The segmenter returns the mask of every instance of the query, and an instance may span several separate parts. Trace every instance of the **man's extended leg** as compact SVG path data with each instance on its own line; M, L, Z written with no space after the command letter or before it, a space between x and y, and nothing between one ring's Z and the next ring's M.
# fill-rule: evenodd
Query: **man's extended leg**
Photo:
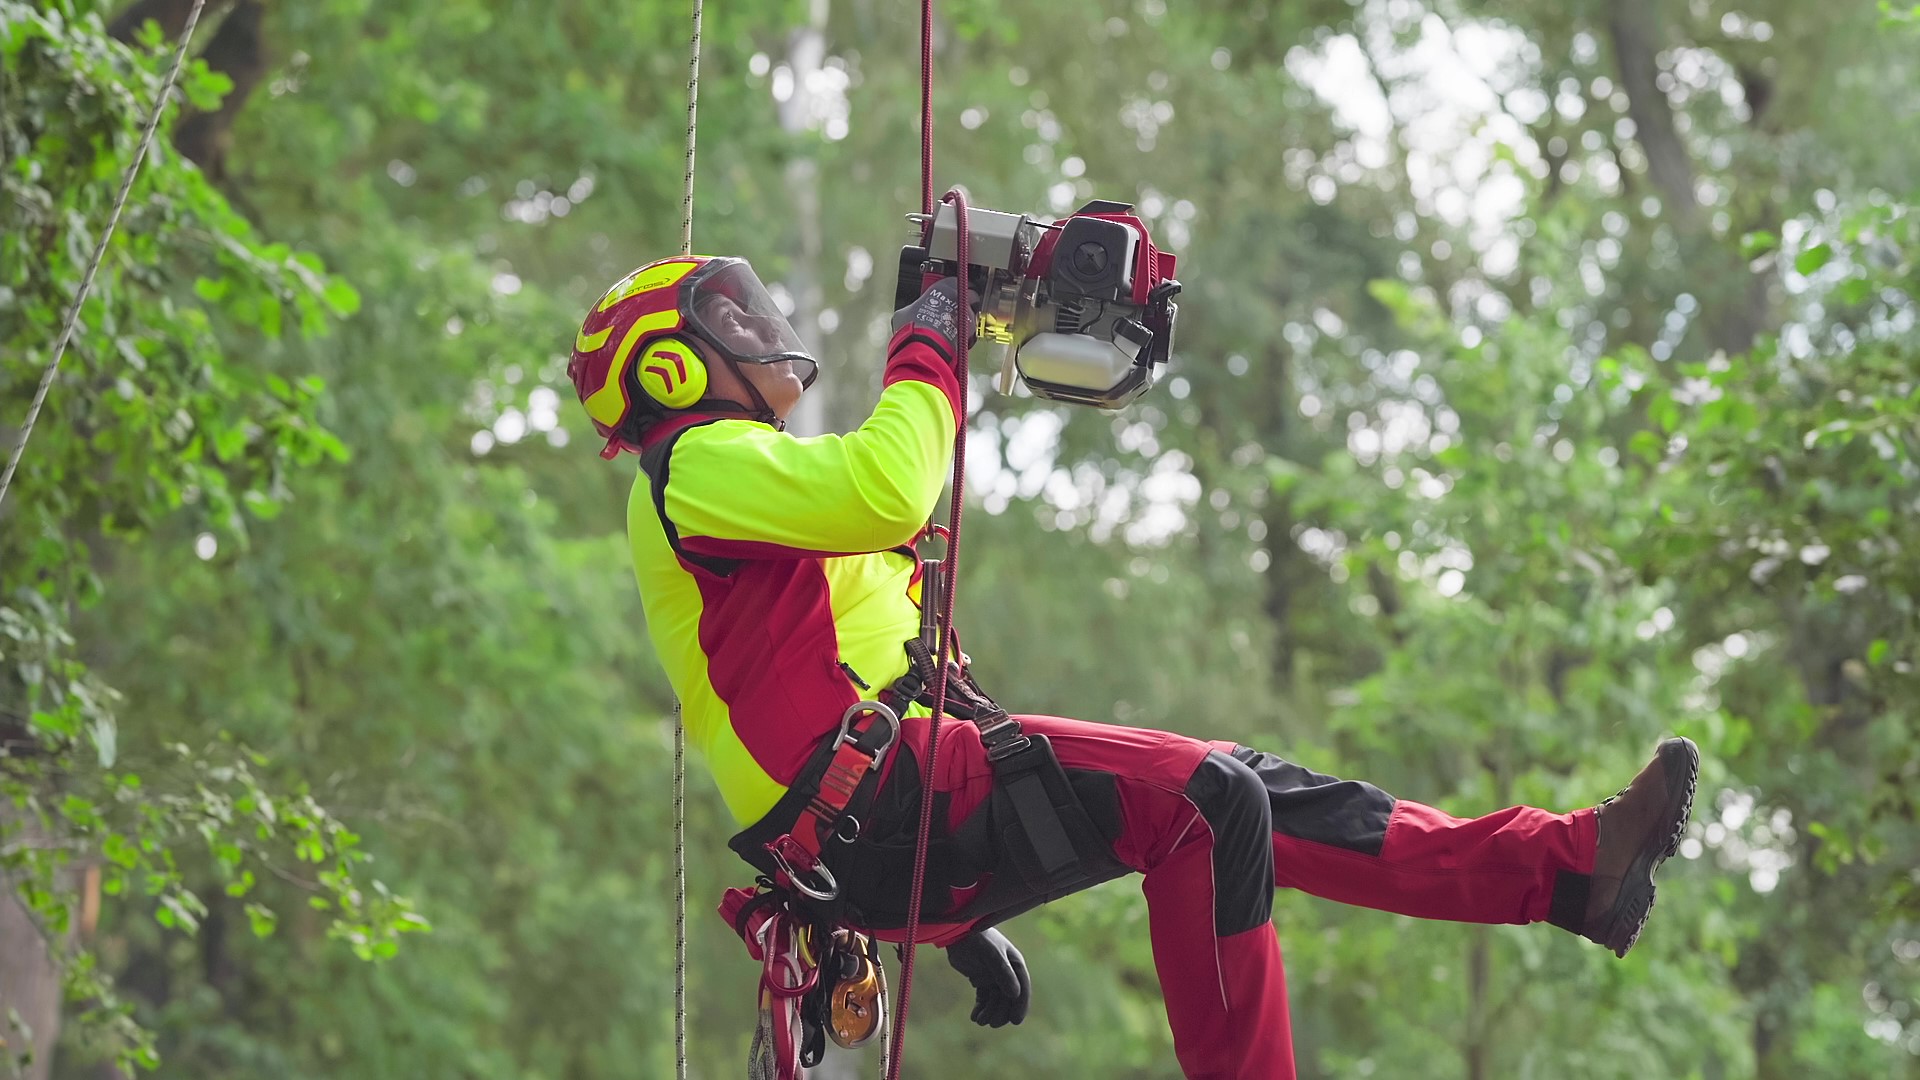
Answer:
M1282 962L1270 918L1273 885L1288 885L1339 901L1424 917L1483 922L1551 921L1625 952L1651 904L1651 870L1670 853L1690 803L1697 753L1686 740L1671 740L1627 790L1601 807L1561 815L1522 806L1467 820L1389 796L1374 786L1315 774L1272 755L1169 733L1023 715L1026 731L1048 736L1064 769L1112 787L1102 816L1117 859L1144 874L1153 949L1181 1068L1190 1077L1294 1077ZM943 759L941 790L957 823L981 804L991 778L972 731L955 729L955 742L973 745Z
M1488 923L1551 922L1624 954L1638 936L1652 903L1654 869L1675 850L1689 815L1699 758L1691 741L1672 738L1622 793L1598 807L1560 814L1521 805L1473 819L1456 818L1422 804L1396 799L1373 785L1320 775L1271 754L1216 743L1258 775L1271 803L1276 884L1342 902L1425 918Z

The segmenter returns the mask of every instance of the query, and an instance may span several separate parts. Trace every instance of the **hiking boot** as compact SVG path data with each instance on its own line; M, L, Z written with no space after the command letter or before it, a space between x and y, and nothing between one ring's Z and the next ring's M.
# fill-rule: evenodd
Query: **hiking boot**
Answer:
M1596 807L1598 843L1582 935L1624 957L1641 935L1655 898L1654 873L1662 862L1676 853L1688 822L1697 781L1699 754L1696 744L1685 738L1663 740L1652 759L1625 789Z

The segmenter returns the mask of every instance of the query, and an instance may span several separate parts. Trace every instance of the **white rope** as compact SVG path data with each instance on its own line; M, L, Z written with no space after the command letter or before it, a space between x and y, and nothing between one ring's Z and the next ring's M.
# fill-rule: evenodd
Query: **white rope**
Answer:
M685 852L686 826L685 803L685 731L681 708L677 702L674 711L674 764L673 797L675 820L674 854L676 891L675 926L675 1029L677 1080L686 1080L688 1067L686 990L687 954L686 916L687 910L687 886Z
M686 145L686 164L683 201L682 255L692 254L692 229L696 144L696 125L701 44L702 0L694 0L693 9L691 51L688 86L688 115Z
M106 250L152 142L160 119L183 64L205 0L194 0L173 63L155 100L134 158L126 172L107 223L95 247L88 267L71 305L51 358L40 381L20 435L0 482L0 505L4 500L63 357L77 325L81 309L90 291Z
M674 711L674 776L673 780L675 885L675 1035L677 1080L688 1080L687 1031L687 935L686 931L687 887L685 855L686 825L685 729L682 709L677 701ZM688 102L681 254L691 255L696 149L696 125L701 44L702 0L693 0L688 87Z

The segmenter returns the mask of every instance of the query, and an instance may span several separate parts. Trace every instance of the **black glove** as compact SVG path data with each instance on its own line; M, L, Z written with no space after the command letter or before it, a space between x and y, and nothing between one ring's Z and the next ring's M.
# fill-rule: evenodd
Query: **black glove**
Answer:
M1010 1023L1019 1025L1027 1014L1031 996L1030 980L1023 957L1004 935L992 928L969 935L945 949L951 965L971 982L976 992L976 1003L970 1018L977 1024L997 1028Z
M891 323L897 341L902 330L911 326L910 335L922 331L931 332L919 335L936 349L949 364L955 362L960 345L960 324L962 317L959 299L959 285L956 278L948 277L940 280L926 290L914 303L895 312ZM979 300L978 295L969 290L970 309L976 318L969 320L967 340L968 347L975 341Z

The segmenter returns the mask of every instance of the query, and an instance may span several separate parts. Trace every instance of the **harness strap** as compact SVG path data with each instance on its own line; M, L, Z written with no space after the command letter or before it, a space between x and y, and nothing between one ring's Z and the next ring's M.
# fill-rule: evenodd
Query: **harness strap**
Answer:
M1045 740L1026 737L1019 722L980 689L968 668L949 659L947 711L976 725L997 783L1008 799L1045 880L1062 881L1077 876L1082 858L1043 778L1060 767ZM894 686L898 689L911 678L919 687L930 681L936 660L924 637L907 641L906 649L913 661L912 671ZM937 566L927 567L928 580L938 584Z
M990 761L997 762L1026 748L1028 743L1019 723L980 688L968 669L949 659L947 712L973 723L978 730ZM922 639L911 639L904 645L913 663L909 674L894 684L895 691L912 690L915 699L926 705L929 699L925 687L932 683L935 661L932 653Z
M1081 857L1046 785L1044 770L1059 771L1057 759L1044 739L1033 740L1020 736L1017 748L993 760L995 773L1037 861L1042 876L1049 881L1061 881L1077 874ZM1003 746L1014 746L1011 740Z
M838 734L834 738L817 787L800 810L790 830L764 845L776 865L775 884L796 890L808 898L825 902L835 900L840 889L821 859L825 837L834 836L850 844L865 826L850 809L863 791L873 794L889 752L900 738L900 719L893 703L901 700L889 689L874 700L857 702L843 714Z

